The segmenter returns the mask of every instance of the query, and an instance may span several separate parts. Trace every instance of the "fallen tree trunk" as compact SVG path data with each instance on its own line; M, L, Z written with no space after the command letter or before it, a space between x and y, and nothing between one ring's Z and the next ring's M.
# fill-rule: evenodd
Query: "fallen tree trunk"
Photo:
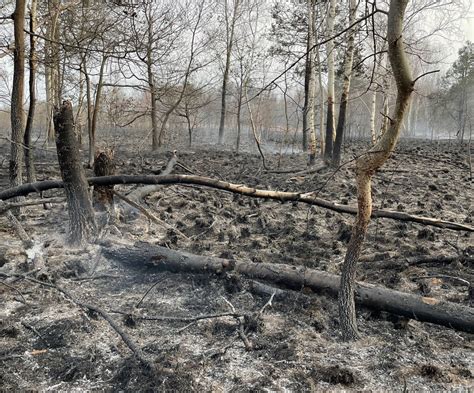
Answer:
M187 184L198 185L231 192L251 197L276 200L282 202L299 202L317 206L337 212L346 214L357 215L357 208L325 200L317 197L311 193L285 192L252 188L242 184L236 184L205 177L190 175L170 175L160 176L140 175L136 176L128 175L117 175L113 176L95 177L88 179L89 185L102 186L117 184L164 184L172 185ZM407 214L402 212L386 210L372 210L372 218L388 218L400 221L413 222L446 229L474 232L474 227L467 225L431 218ZM24 196L34 192L38 192L64 187L63 182L56 180L48 180L40 182L30 183L8 189L0 192L0 200L6 200L18 196Z
M206 273L213 273L220 274L227 271L234 271L248 278L261 280L295 290L300 290L304 287L309 288L315 292L337 297L339 289L340 276L312 269L301 267L279 264L257 263L230 260L208 256L200 256L181 251L177 251L145 243L137 243L134 248L114 248L107 243L102 250L104 256L127 265L135 267L145 267L160 271ZM358 306L363 306L368 308L391 313L422 321L445 326L459 330L474 333L474 309L469 307L449 302L426 297L422 297L366 283L357 283L356 290L356 302Z

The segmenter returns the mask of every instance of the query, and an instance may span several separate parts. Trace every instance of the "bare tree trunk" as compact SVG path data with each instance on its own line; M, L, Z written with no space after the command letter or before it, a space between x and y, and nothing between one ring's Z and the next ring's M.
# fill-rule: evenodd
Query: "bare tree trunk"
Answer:
M214 274L218 277L227 277L223 272L233 272L237 275L299 291L304 287L310 289L314 292L332 296L336 296L338 291L340 277L326 272L284 264L255 263L232 259L232 260L208 256L203 256L140 242L133 247L127 247L117 248L107 242L102 249L104 256L128 267L146 267L151 274L164 271L207 274ZM428 298L402 292L371 284L359 282L357 286L357 301L358 305L373 309L445 326L467 332L474 333L474 310L470 307L451 302Z
M59 91L59 48L58 44L59 40L59 26L60 4L59 0L48 0L48 10L50 19L48 22L46 35L47 37L45 44L46 62L45 69L46 79L45 77L48 114L47 112L48 134L47 138L48 142L54 142L55 137L54 132L53 116L54 108L59 105L60 94Z
M25 130L24 125L23 103L24 95L25 52L24 35L25 5L25 0L16 0L16 6L13 14L14 28L14 39L15 45L14 52L14 66L13 83L11 99L11 153L9 167L9 177L11 187L17 186L22 184L23 148L24 134Z
M58 159L67 199L69 219L70 220L68 238L69 243L76 245L80 245L92 239L96 236L97 228L91 202L89 196L88 189L88 185L82 165L77 141L74 131L72 104L66 100L61 107L56 113L54 119L57 137L56 140Z
M241 134L241 115L242 109L243 89L243 81L242 81L239 86L238 96L237 101L237 110L236 114L237 130L236 149L236 152L239 153ZM242 64L241 66L241 72L242 70Z
M390 156L396 146L404 116L410 100L414 85L408 60L404 50L403 37L402 33L404 16L408 0L391 0L388 16L387 35L389 58L397 86L397 97L395 110L390 122L390 127L375 146L365 155L361 156L356 162L356 179L358 195L358 212L346 254L342 270L339 298L339 306L340 324L344 340L351 340L359 337L356 320L354 295L356 272L356 267L365 237L372 212L371 179L373 175L385 162Z
M197 32L200 24L203 11L203 3L201 3L197 17L196 23L193 27L192 31L190 47L190 55L186 70L182 88L179 95L177 99L173 104L166 112L163 118L160 130L159 137L159 146L162 146L163 141L162 141L169 118L171 115L178 107L182 101L186 93L188 86L188 81L191 74L195 55L195 44Z
M353 28L348 31L347 36L348 45L346 55L344 62L344 67L343 76L344 80L343 85L340 104L339 114L336 132L336 137L333 149L332 165L336 167L340 165L342 145L344 134L347 106L349 97L353 63L355 46L354 44L355 38L355 28ZM357 6L357 0L350 0L349 5L349 25L354 24L356 18Z
M35 30L36 30L37 6L37 0L32 0L30 8L30 45L29 68L29 93L30 91L29 107L24 137L25 153L25 159L27 175L27 181L30 183L36 181L36 178L34 162L34 152L32 148L32 131L34 119L36 103L36 67L37 63Z
M313 166L316 156L316 143L315 104L316 88L315 65L315 51L314 47L316 42L315 31L314 3L313 0L308 0L308 46L309 52L307 57L307 61L309 64L308 93L307 107L305 109L305 117L307 117L306 123L308 128L307 133L310 137L309 154L309 164Z
M335 130L334 123L334 86L335 82L334 61L334 55L335 47L334 40L330 40L327 45L328 80L327 109L326 131L325 146L325 151L324 158L328 161L330 161L332 157L334 137ZM330 0L329 9L327 20L327 36L330 37L334 35L334 25L336 2L335 0Z
M376 133L375 126L377 102L377 91L375 88L372 93L371 99L370 112L370 132L372 144L376 144Z
M325 110L324 101L325 103L324 96L324 88L322 78L322 67L321 63L319 46L317 46L315 50L316 50L316 58L318 65L318 78L320 97L320 114L319 112L320 120L320 144L321 146L320 151L322 156L324 154L325 144L325 133L324 129L325 113L324 108Z
M252 110L250 104L250 102L248 96L247 87L248 79L245 79L243 89L248 112L249 112L249 116L252 130L255 142L256 142L258 150L262 159L262 164L265 170L267 168L264 154L261 148L259 137L258 137L255 123Z
M99 78L96 90L94 102L94 109L92 115L91 127L89 134L89 148L88 167L92 169L94 161L96 148L96 131L97 125L100 106L100 103L103 85L103 79L105 67L107 60L107 56L104 55L102 59L99 74Z
M238 9L240 5L241 0L234 0L234 4L232 17L229 25L229 17L228 13L227 0L224 0L225 10L226 32L226 58L224 71L222 84L221 99L221 106L220 121L218 139L218 143L222 145L223 141L225 128L226 104L227 86L229 77L230 67L230 63L232 51L234 40L234 33L237 16Z
M309 107L309 95L310 87L309 89L310 82L311 66L310 62L309 39L308 35L307 42L307 48L305 68L304 93L303 117L302 122L302 148L305 153L308 149L308 118L307 114Z

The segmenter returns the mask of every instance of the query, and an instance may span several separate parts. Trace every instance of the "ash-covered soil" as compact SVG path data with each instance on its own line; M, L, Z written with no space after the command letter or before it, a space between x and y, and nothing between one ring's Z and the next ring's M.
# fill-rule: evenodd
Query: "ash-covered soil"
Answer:
M124 266L103 256L100 243L74 250L65 245L68 218L65 204L54 204L49 210L40 206L25 208L21 222L35 244L25 251L5 215L0 216L0 290L2 307L0 329L0 386L6 390L238 391L337 391L342 390L413 391L446 390L467 391L473 388L474 365L472 335L435 325L359 309L358 321L363 338L355 343L340 342L336 301L306 290L280 292L268 306L271 291L235 274L220 276L149 271L133 261ZM194 253L259 262L294 264L339 274L354 217L300 204L261 200L194 186L170 185L147 197L145 208L166 224L155 224L142 215L109 223L102 228L102 239L121 248L142 241ZM472 236L466 233L383 219L372 220L357 279L412 293L470 305L469 283L474 284ZM402 140L393 157L374 179L374 206L473 225L473 187L470 178L467 149L454 144ZM180 164L173 173L192 173L256 187L286 191L317 192L321 198L354 206L356 198L351 164L342 167L337 173L327 167L314 173L296 173L307 168L304 155L289 155L282 157L280 171L294 169L293 173L265 172L258 156L202 148L178 152ZM116 151L117 174L157 174L171 156L169 152L143 153L126 146ZM156 368L147 372L117 333L101 316L79 307L56 288L64 288L79 302L92 304L106 311ZM54 151L38 150L38 180L60 177ZM8 161L2 161L0 184L4 189L8 182ZM361 142L344 154L347 161L367 147ZM188 318L231 312L243 318L229 316L206 318L193 322ZM277 170L278 157L266 156L270 170ZM29 278L56 285L55 289L24 279ZM43 197L62 195L60 191L47 191ZM125 194L132 188L120 186L116 189ZM246 348L241 330L253 348ZM7 153L6 143L0 149Z

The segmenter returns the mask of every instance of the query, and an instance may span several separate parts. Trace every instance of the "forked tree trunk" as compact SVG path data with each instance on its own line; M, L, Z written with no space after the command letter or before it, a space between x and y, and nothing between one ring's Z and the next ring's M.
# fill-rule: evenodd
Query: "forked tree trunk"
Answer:
M24 93L24 64L25 60L24 33L25 7L25 0L16 0L16 6L13 14L14 28L14 40L15 44L14 55L14 66L13 83L11 99L11 153L9 167L9 177L11 187L22 185L23 146L25 129L24 126L23 101Z
M330 161L332 157L334 137L335 128L334 125L334 86L335 82L334 59L335 55L334 54L335 49L334 40L330 40L327 45L328 82L326 127L325 150L324 156L325 160ZM334 23L336 8L336 0L330 0L329 9L327 20L327 36L330 37L334 35Z
M58 159L67 199L69 221L69 227L68 240L70 244L79 245L91 240L95 237L97 230L94 214L88 191L88 185L82 165L78 144L74 131L73 122L73 112L71 103L68 101L64 101L61 107L55 114L54 118Z
M408 0L391 0L388 16L387 35L389 59L397 87L397 98L394 113L391 118L390 125L387 131L373 147L356 161L356 179L358 195L358 211L342 269L341 284L339 295L339 305L340 323L344 341L359 338L356 319L354 295L356 272L356 267L365 237L372 212L371 179L376 170L380 168L390 156L396 146L404 116L407 108L414 85L408 60L404 50L403 38L402 34L404 15Z
M334 144L332 160L332 165L336 167L340 165L342 144L344 136L344 132L347 113L347 107L349 96L352 73L354 54L355 47L354 43L355 39L355 27L354 27L348 31L348 45L344 65L343 77L344 79L341 97L339 113L336 134L336 138ZM356 18L357 6L358 4L357 0L350 0L349 5L349 24L350 26L354 24Z
M36 103L36 66L37 62L36 47L36 38L34 34L36 27L36 20L37 0L32 0L30 8L30 42L29 71L29 93L30 91L29 107L24 137L25 153L25 159L27 175L27 181L30 183L36 181L36 178L32 145L32 132Z

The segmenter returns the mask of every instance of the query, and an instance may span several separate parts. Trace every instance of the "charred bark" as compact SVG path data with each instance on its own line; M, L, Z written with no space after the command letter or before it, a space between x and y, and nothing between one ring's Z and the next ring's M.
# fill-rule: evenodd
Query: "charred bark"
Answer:
M37 2L36 0L32 0L30 11L30 45L29 68L29 93L30 91L29 107L24 137L25 152L25 159L27 175L27 181L30 183L36 181L36 178L34 162L34 151L32 148L32 133L36 104L36 68L37 64L36 43L35 31L36 29L36 18Z
M13 60L14 64L13 83L11 99L11 151L9 167L9 180L12 187L17 186L22 184L23 146L25 129L24 128L23 100L25 60L24 33L25 7L25 0L17 0L15 10L13 14L14 30L14 40L15 44Z
M109 149L106 149L97 151L94 161L94 175L98 177L114 175L115 171L114 156L113 150ZM95 209L102 211L110 211L114 205L114 185L107 185L103 186L94 186L93 200Z
M68 101L64 101L61 107L55 114L54 118L58 159L66 195L68 208L69 221L69 226L68 241L74 245L79 245L92 239L96 234L97 229L94 214L88 192L88 185L82 165L78 144L74 131L72 104Z
M139 242L134 248L113 248L109 243L102 248L102 253L108 258L134 268L145 267L147 272L160 271L203 273L222 275L222 273L232 271L249 278L260 280L294 290L310 289L314 292L336 297L339 289L340 277L336 275L316 270L282 264L256 263L225 259L209 256L202 256ZM355 283L356 299L357 305L380 311L383 311L425 322L433 323L467 332L474 333L474 308L426 297L422 297L366 283Z

